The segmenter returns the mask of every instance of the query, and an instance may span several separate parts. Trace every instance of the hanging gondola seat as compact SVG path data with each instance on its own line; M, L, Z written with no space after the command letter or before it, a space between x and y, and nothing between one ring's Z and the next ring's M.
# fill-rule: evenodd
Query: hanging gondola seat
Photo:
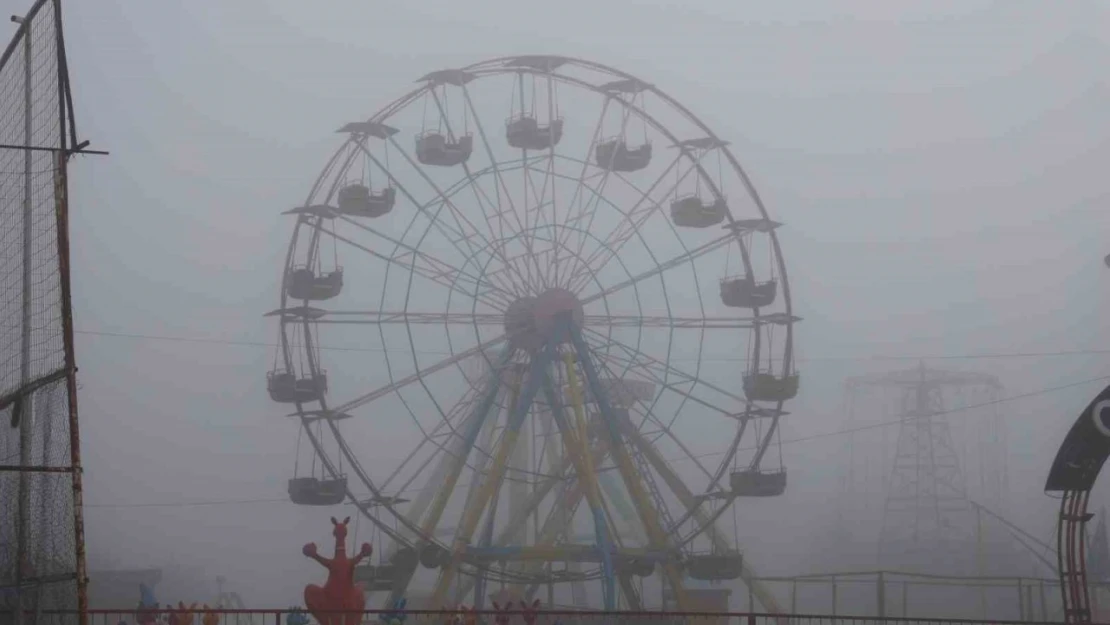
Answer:
M797 395L799 388L799 377L797 373L783 377L779 377L771 373L763 372L757 372L745 375L743 385L745 394L750 401L758 401L777 402L792 399Z
M764 472L757 469L744 469L731 472L730 477L730 485L733 494L738 497L773 497L782 495L786 489L787 477L785 469L772 472Z
M298 505L313 506L332 506L342 504L346 496L347 477L340 477L332 479L321 479L312 477L291 478L288 482L288 493L292 502Z
M416 140L416 148L417 160L422 164L431 166L450 167L465 163L469 158L473 150L473 136L469 134L460 137L455 141L448 141L446 136L436 131L428 131L418 136Z
M281 403L303 403L320 400L327 391L327 377L325 372L321 371L314 377L297 378L296 373L278 369L267 373L267 388L272 400Z
M448 551L438 544L426 544L420 551L419 558L420 564L427 568L431 569L438 568L448 561L450 557Z
M769 306L774 303L777 296L777 281L773 280L758 282L746 277L723 278L720 282L720 296L722 301L726 306L738 308L760 308Z
M338 267L331 271L317 275L310 267L298 266L290 270L287 277L286 290L289 297L293 299L319 301L333 298L341 293L343 285L343 269Z
M387 187L378 193L372 193L369 187L360 183L356 183L342 187L338 193L338 204L339 212L346 215L376 218L384 215L390 212L394 206L396 198L395 188Z
M563 120L558 117L545 126L541 126L535 118L527 115L519 115L506 120L506 138L509 145L516 149L539 150L549 149L559 143L563 134Z
M643 578L647 578L654 574L656 566L655 561L649 558L629 556L617 558L614 564L615 570L619 573L631 575Z
M635 148L629 148L625 141L619 138L614 138L598 143L595 149L595 159L598 166L604 169L616 172L633 172L646 168L650 162L652 155L652 143L645 143Z
M741 554L735 550L726 552L694 555L689 557L686 563L686 572L691 579L702 581L728 581L740 578L743 572L743 559Z
M366 592L388 592L393 590L400 572L397 567L391 564L384 564L376 565L366 564L355 567L353 578L356 583L362 583Z
M727 212L727 205L724 198L717 198L709 202L705 202L695 195L690 195L675 200L671 204L670 210L673 223L676 227L695 228L707 228L721 223L725 219Z

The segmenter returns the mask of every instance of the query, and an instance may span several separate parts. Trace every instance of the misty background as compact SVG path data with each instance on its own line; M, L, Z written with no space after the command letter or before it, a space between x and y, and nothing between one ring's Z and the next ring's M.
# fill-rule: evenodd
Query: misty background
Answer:
M808 573L816 566L810 536L818 533L838 492L835 471L844 443L843 379L848 376L913 366L922 357L935 366L992 373L1004 382L1003 398L1109 375L1107 324L1098 322L1110 302L1105 171L1110 154L1106 59L1110 34L1110 5L1099 2L799 2L782 5L712 1L665 4L571 0L555 3L425 1L405 3L338 1L315 6L293 0L170 3L102 0L64 4L79 134L112 156L79 158L71 168L73 277L90 568L181 567L209 587L164 587L159 600L211 600L216 575L224 575L251 607L299 604L301 588L324 573L299 553L303 542L329 543L331 509L300 509L287 501L284 484L292 474L296 426L264 393L275 326L261 315L276 307L292 219L278 213L302 202L319 170L342 138L332 132L343 122L368 117L430 71L513 54L551 53L593 60L642 77L678 99L730 143L777 221L794 296L802 388L784 425L785 454L792 484L781 498L740 502L741 547L760 574ZM1000 404L1008 428L1009 508L1021 527L1050 542L1057 503L1042 493L1045 474L1063 434L1104 381ZM364 456L389 445L388 414L376 414L382 434L355 447ZM3 0L7 14L21 12L26 1ZM1104 480L1092 509L1109 500Z

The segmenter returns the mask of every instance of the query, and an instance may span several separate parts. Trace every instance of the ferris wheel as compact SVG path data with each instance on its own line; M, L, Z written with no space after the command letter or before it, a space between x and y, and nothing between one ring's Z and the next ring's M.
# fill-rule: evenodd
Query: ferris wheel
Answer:
M596 63L553 55L497 59L423 75L415 88L364 121L349 122L337 131L344 137L301 206L286 212L294 221L278 310L279 346L266 382L271 399L289 406L301 426L290 498L304 506L356 505L379 535L377 560L358 571L369 592L381 592L385 606L403 595L434 608L471 600L479 606L492 584L530 598L545 588L550 601L561 602L568 584L577 603L597 598L606 607L645 608L645 596L688 609L690 582L752 581L737 544L718 523L739 499L782 495L786 487L778 424L800 383L793 359L794 314L776 227L729 146L681 104L646 81ZM756 592L766 608L774 599Z

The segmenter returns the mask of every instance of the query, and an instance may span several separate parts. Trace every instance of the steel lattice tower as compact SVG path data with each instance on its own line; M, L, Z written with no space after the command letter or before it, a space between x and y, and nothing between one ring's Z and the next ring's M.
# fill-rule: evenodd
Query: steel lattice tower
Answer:
M977 554L975 511L968 499L965 478L945 414L945 393L961 389L994 391L1002 387L996 377L985 374L927 369L923 363L913 369L853 378L848 381L849 392L858 393L868 388L890 388L900 392L901 420L894 458L887 486L879 544L879 566L894 568L910 568L920 571L940 566L950 572Z

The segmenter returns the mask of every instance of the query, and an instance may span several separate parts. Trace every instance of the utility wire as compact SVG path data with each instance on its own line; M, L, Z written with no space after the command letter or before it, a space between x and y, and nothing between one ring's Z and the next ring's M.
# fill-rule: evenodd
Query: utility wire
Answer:
M866 430L897 425L922 418L929 418L963 412L978 408L1026 399L1100 381L1110 380L1109 375L1079 381L988 401L959 407L935 413L926 417L911 417L790 439L785 439L781 442L784 445L840 436ZM122 504L86 504L85 508L132 508L155 507L185 507L266 503L290 503L287 498L270 498L268 499L242 499L184 502L140 503ZM684 456L668 459L671 463L687 460L704 458L722 455L726 452L712 452L691 456ZM409 494L431 487L422 487L407 490L400 494ZM755 447L747 447L738 451L754 451Z
M800 362L835 361L898 361L988 359L1011 359L1110 354L1110 349L1077 349L1034 352L978 353L940 355L895 355L802 357L795 359ZM75 334L94 336L189 343L277 348L279 344L262 341L257 341L161 335L91 330L75 330ZM367 352L382 353L386 352L411 353L408 349L377 347L318 346L319 350L343 352ZM706 357L699 360L703 362L749 362L749 358ZM432 350L416 350L420 354L451 356L452 352ZM684 359L675 357L674 361L694 361L698 359L692 358Z

